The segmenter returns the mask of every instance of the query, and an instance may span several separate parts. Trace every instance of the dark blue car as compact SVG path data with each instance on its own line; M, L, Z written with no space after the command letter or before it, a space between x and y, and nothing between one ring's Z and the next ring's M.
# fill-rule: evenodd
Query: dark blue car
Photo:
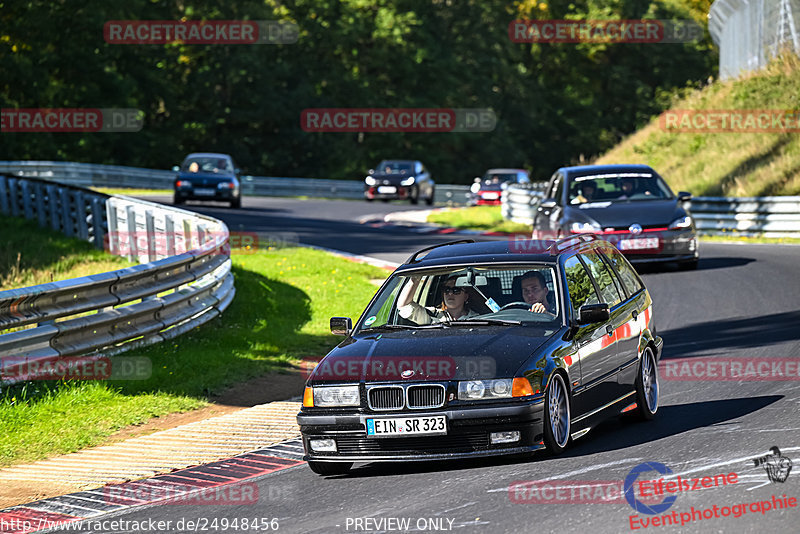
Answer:
M174 182L174 204L179 205L188 200L211 200L228 202L232 208L241 208L241 194L240 183L238 179L239 171L230 155L215 153L194 153L187 156L180 167L172 168L178 173Z

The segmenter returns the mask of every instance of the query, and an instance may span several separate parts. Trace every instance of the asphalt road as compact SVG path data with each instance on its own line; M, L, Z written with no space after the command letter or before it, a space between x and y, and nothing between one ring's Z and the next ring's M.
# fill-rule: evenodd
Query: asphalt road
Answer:
M278 518L279 532L402 532L394 518L407 521L411 531L502 532L622 532L641 529L650 532L799 532L800 505L762 512L750 505L742 516L742 504L779 499L783 496L800 500L800 466L782 483L770 482L763 467L756 467L752 460L777 445L785 456L800 463L800 381L795 380L723 381L714 378L698 381L666 380L662 368L660 409L655 420L647 423L624 420L609 421L578 440L561 456L551 457L538 453L532 457L444 463L362 464L347 476L322 478L303 465L258 479L259 497L257 504L234 506L156 506L117 514L115 518L135 521L172 520L169 532L188 531L175 528L177 520L207 519L207 532L222 532L220 518L228 519L228 532L234 518ZM798 279L800 247L756 245L702 244L699 270L685 273L672 268L649 269L642 276L653 297L658 331L665 341L664 362L711 357L764 358L775 364L782 357L800 360L800 283ZM362 215L404 209L408 206L351 202L245 198L245 208L240 210L194 205L190 208L224 219L232 230L296 233L300 242L339 249L400 262L417 248L453 238L412 234L405 229L370 228L355 222ZM736 473L735 484L681 492L667 514L674 512L678 522L706 509L732 515L691 521L681 526L643 526L640 522L657 516L636 512L614 489L597 490L597 481L612 481L619 487L630 471L642 462L659 462L686 478ZM514 482L548 480L565 488L559 493L552 491L508 491ZM591 493L568 488L590 483Z

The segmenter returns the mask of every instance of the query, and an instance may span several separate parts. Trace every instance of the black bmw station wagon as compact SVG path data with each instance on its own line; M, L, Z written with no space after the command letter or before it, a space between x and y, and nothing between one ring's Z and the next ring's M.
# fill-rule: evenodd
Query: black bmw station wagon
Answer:
M318 475L346 474L354 462L436 460L523 453L543 449L557 454L605 418L632 411L644 419L652 419L658 410L659 390L657 367L662 351L662 339L656 335L652 300L640 277L616 247L587 233L558 241L497 241L480 243L457 241L417 251L387 279L354 326L350 318L332 317L331 331L347 337L316 366L306 385L301 412L297 416L309 466Z

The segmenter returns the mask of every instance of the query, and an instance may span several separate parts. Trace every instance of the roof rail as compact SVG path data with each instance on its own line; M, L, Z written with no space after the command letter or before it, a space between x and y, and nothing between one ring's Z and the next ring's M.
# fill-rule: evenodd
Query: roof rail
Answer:
M583 233L570 236L559 240L550 247L550 255L556 255L568 249L584 243L589 243L600 240L602 239L595 234L591 233Z
M413 254L409 258L405 263L415 263L419 261L418 256L423 253L427 252L440 247L458 244L475 243L474 239L461 239L463 240L458 240L435 245L424 248L417 251Z

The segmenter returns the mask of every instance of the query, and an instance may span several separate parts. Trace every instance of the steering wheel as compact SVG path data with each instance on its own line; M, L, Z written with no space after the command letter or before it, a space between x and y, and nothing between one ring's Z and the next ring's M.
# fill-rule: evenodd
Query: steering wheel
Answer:
M505 310L505 309L513 307L523 307L528 310L530 310L531 306L531 305L524 302L518 301L514 302L512 302L505 305L501 307L499 311Z

